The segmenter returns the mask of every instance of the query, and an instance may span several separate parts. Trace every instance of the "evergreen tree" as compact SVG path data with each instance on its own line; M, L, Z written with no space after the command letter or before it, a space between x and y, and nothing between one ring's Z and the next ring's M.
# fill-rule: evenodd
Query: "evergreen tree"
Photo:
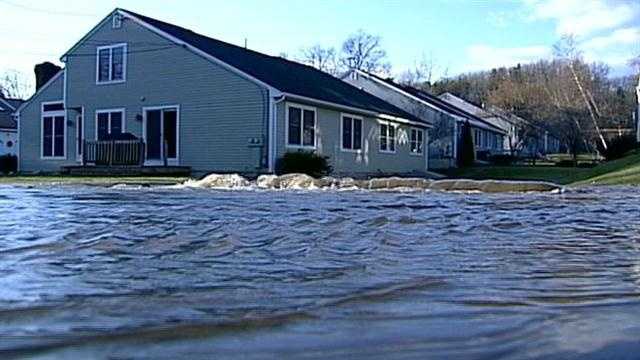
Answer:
M469 167L473 165L475 160L475 150L473 133L470 124L468 120L462 125L461 130L460 140L458 143L458 156L457 163L458 167Z

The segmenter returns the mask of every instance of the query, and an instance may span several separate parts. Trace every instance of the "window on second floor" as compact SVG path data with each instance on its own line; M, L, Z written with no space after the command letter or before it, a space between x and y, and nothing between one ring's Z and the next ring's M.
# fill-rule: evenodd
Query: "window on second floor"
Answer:
M127 44L114 44L116 45L102 46L97 48L96 70L97 68L96 81L99 84L123 82L126 80L126 62Z

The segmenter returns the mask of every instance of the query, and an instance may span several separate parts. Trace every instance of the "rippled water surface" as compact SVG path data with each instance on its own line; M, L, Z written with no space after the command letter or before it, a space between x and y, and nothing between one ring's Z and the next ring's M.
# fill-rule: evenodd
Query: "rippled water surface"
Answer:
M61 358L427 358L638 358L640 351L640 191L636 188L603 188L574 190L561 194L510 194L494 195L427 192L227 191L185 189L64 187L0 187L0 357Z

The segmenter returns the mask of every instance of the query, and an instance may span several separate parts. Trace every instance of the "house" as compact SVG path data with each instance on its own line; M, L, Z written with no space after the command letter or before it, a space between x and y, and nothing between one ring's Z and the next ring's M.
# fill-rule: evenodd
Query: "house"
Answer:
M129 133L145 141L144 164L150 166L163 164L188 166L196 173L219 172L270 173L275 171L277 160L289 151L312 151L328 157L335 173L356 175L425 173L428 165L426 146L429 123L355 87L311 67L216 40L180 27L123 9L115 9L61 57L64 68L18 109L20 143L19 170L23 172L55 172L64 167L83 163L84 143L105 141L114 135Z
M450 93L444 93L439 96L439 98L476 116L481 118L506 132L503 147L511 153L521 156L529 157L560 152L560 141L547 130L509 112L494 106L482 107L465 100Z
M17 144L18 140L17 135L17 125L15 120L13 114L17 107L19 107L23 100L5 98L0 94L0 156L9 154L14 155L17 153Z
M640 76L638 76L638 86L636 86L636 98L637 104L635 118L636 116L636 139L640 144Z
M476 135L475 147L478 153L502 153L503 137L507 134L503 130L474 115L448 103L424 91L412 87L399 84L389 79L385 79L360 70L354 70L343 76L343 80L408 112L417 117L424 119L435 125L430 133L428 149L430 168L435 169L443 169L456 166L458 142L461 133L460 128L462 124L468 121Z

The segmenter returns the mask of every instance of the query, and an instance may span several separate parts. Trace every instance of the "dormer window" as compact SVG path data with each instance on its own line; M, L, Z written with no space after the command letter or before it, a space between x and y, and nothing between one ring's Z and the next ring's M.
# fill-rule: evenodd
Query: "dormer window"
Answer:
M96 70L97 68L96 80L97 84L104 84L124 82L126 79L126 62L127 44L114 44L116 45L102 46L97 48L97 59Z

